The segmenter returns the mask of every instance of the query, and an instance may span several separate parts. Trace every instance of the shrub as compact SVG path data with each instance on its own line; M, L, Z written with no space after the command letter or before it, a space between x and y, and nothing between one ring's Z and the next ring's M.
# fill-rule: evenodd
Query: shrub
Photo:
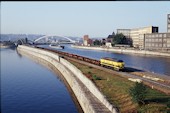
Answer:
M167 103L167 107L170 108L170 98Z
M91 72L89 70L88 73L89 74L91 75Z
M94 75L92 76L93 80L101 80L101 78L96 76L97 75Z
M140 103L145 104L144 101L147 93L147 89L145 85L143 83L139 83L137 81L134 87L130 88L129 92L132 97L132 99L133 101L139 103L137 104L142 104Z

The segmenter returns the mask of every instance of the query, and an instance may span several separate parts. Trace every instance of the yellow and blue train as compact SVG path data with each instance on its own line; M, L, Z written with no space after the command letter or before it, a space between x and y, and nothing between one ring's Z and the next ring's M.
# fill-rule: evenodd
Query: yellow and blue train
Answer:
M119 70L117 71L122 70L124 69L124 65L125 65L123 61L121 60L116 59L112 58L104 57L106 58L101 58L100 60L100 64L101 66L105 66L113 68L115 70Z

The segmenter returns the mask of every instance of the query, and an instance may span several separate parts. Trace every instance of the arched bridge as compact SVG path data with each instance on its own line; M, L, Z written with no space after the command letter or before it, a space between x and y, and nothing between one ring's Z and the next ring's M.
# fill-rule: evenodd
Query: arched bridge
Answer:
M45 36L43 36L35 40L34 39L34 43L47 43L45 44L54 43L73 43L77 42L67 37L63 36L47 35Z

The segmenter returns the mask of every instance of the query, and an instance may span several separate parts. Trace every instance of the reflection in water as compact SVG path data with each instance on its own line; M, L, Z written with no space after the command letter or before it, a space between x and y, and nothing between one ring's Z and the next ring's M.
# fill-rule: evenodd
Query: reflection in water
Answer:
M62 73L61 73L50 63L40 58L38 58L34 56L23 53L21 55L20 52L16 51L18 52L18 54L22 56L22 55L27 57L30 56L28 57L32 59L30 60L33 60L38 64L42 65L47 68L54 73L55 73L56 77L58 80L66 85L67 89L69 92L69 93L71 96L77 108L78 112L79 113L83 113L83 111L79 103L78 102L78 101L71 88L63 76Z
M21 57L18 56L15 50L7 49L1 49L1 109L2 113L76 113L78 112L74 103L65 86L61 80L57 79L56 75L49 70L47 69L43 66L37 64L33 61L27 58L21 56Z
M80 55L85 56L91 58L98 59L98 60L103 57L111 57L121 59L126 63L126 66L134 67L140 69L145 70L156 73L168 75L170 76L170 58L160 57L156 56L142 55L123 54L116 53L105 51L89 50L73 48L68 44L65 45L65 49L59 51L63 51ZM47 46L42 46L45 47L50 48Z

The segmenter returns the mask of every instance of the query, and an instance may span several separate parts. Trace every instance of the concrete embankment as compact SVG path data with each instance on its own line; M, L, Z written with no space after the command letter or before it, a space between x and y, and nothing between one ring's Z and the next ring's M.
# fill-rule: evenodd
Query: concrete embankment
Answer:
M98 89L94 84L93 82L89 80L86 76L84 76L80 70L79 70L73 65L63 58L59 57L57 54L47 51L31 47L19 45L17 49L19 51L27 53L37 57L45 60L49 62L57 68L62 74L71 88L80 104L82 108L85 113L116 113L118 112L116 108L111 104L109 103L105 97Z
M131 54L135 54L148 55L161 56L170 57L170 53L156 52L152 51L140 50L136 50L122 49L108 48L100 47L96 47L82 46L72 45L72 47L84 49L99 50L107 51L111 51L117 53Z

